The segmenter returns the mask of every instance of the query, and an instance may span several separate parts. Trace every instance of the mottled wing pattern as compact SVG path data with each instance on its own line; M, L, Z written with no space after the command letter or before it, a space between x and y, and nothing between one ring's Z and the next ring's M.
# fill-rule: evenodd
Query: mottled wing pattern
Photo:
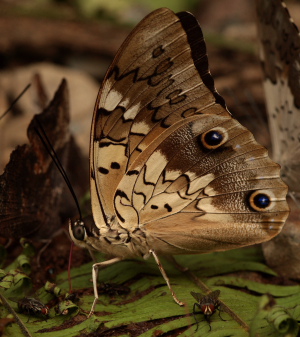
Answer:
M141 22L136 27L124 42L108 71L99 92L93 119L91 141L91 166L93 179L91 185L93 212L101 216L102 211L108 216L114 215L114 194L121 179L135 158L170 126L192 115L203 113L211 114L230 115L221 96L215 91L213 80L208 70L208 63L205 45L200 28L195 20L195 33L199 36L194 47L198 49L200 58L194 61L191 57L191 47L180 18L165 7L150 14ZM199 74L197 67L201 68L203 80ZM101 203L104 210L98 210ZM201 97L201 105L196 103Z
M265 1L263 0L256 0L258 23L258 32L260 44L260 56L265 77L264 84L272 145L273 159L281 165L282 169L282 177L299 203L300 199L300 55L300 41L299 32L297 27L291 18L284 2L280 0Z
M269 159L266 149L256 143L251 133L231 117L221 96L217 93L209 71L205 44L201 29L193 16L187 12L176 14L167 9L159 9L146 17L131 33L121 48L107 74L99 93L93 120L91 143L91 187L93 214L98 227L108 225L116 216L121 226L131 231L139 227L143 230L151 247L158 253L173 254L226 249L267 240L279 232L288 214L288 207L285 200L287 189L279 177L279 166ZM262 211L253 209L251 195L255 198L256 191L270 196L271 204ZM222 135L222 141L217 146L206 144L212 130Z

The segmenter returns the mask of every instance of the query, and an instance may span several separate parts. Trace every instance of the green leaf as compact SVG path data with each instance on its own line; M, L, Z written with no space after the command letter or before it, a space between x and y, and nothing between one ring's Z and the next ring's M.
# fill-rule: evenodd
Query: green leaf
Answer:
M34 256L35 250L32 244L31 244L27 241L25 239L21 239L20 242L23 248L22 252L10 265L5 268L6 272L7 270L22 269L23 273L29 274L31 270L30 261L30 259Z
M56 278L56 285L60 290L56 294L47 292L44 287L38 290L35 295L45 304L60 300L60 313L68 308L68 315L60 315L54 310L55 304L50 311L50 317L47 321L29 318L20 314L21 319L32 334L37 333L41 336L76 336L89 333L130 336L133 332L141 337L181 333L181 336L223 337L228 336L261 336L297 336L298 326L297 322L300 318L300 286L283 286L258 282L238 275L245 271L274 278L276 274L264 264L260 248L255 248L193 256L180 256L175 259L182 265L190 269L185 272L178 270L171 262L163 260L162 262L178 298L187 304L180 308L174 301L154 261L134 260L123 261L100 270L98 282L111 282L130 287L130 294L108 296L102 293L97 304L95 316L87 317L94 299L91 278L92 262L72 270L72 281L74 290L79 292L79 303L65 303L63 295L68 291L67 271L61 274ZM195 313L200 323L196 333L196 325L193 315L193 306L196 300L191 296L190 291L204 293L220 289L221 313L215 312L211 318L211 330L202 313ZM15 336L18 329L15 323L5 330L8 336ZM100 255L99 262L105 258ZM265 293L269 294L266 301ZM273 302L269 304L269 297ZM12 303L16 310L16 304Z
M291 313L289 313L287 309L280 305L276 305L276 301L269 295L263 295L259 303L259 308L253 320L251 327L250 333L250 337L263 336L293 337L298 335L299 328L297 320L293 318Z

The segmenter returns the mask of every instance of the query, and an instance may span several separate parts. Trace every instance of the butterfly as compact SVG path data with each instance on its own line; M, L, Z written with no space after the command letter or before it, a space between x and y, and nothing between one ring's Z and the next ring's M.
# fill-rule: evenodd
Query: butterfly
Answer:
M231 116L223 99L216 90L209 69L205 43L201 29L193 15L187 12L175 13L164 7L151 13L142 20L125 40L108 70L97 97L92 123L90 147L90 180L91 200L94 222L86 226L82 220L70 223L70 235L76 245L115 256L109 260L94 264L92 271L95 298L89 315L94 312L98 296L97 286L98 268L128 258L153 256L177 303L183 304L176 296L158 257L182 254L197 254L232 249L269 240L280 232L289 213L289 208L286 202L287 187L280 178L280 167L268 157L267 150L256 142L252 134Z
M300 207L300 98L300 83L299 79L300 75L300 42L299 31L289 14L288 10L284 2L280 0L269 1L257 0L258 32L260 44L260 58L262 63L265 80L264 85L269 124L272 146L272 158L281 165L281 174L282 178L288 185L290 194Z

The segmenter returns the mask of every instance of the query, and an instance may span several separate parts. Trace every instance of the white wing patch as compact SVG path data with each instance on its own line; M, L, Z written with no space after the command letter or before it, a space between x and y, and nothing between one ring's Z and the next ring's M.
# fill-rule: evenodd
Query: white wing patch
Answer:
M145 122L139 122L137 123L133 123L131 130L131 132L141 134L147 134L151 129L149 125Z
M103 103L103 108L109 111L113 111L119 104L123 97L122 93L121 93L113 89L109 91L104 102Z
M126 120L134 119L136 117L140 110L140 104L136 104L132 106L124 113L123 118ZM124 106L126 109L127 104L121 105Z
M197 178L193 180L191 180L189 187L187 191L187 194L192 194L200 190L206 187L211 182L215 179L215 175L212 173L210 173L203 176ZM195 174L191 173L191 177ZM189 171L188 174L189 176Z

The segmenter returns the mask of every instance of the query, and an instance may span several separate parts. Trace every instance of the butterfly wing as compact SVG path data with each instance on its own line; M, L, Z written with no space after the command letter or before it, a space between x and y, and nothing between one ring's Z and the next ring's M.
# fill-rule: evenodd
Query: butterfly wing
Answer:
M214 89L213 81L208 71L205 45L203 40L197 41L195 48L201 50L201 59L194 62L190 55L191 49L187 40L187 36L178 17L170 10L162 8L148 15L133 31L124 42L107 73L97 99L92 125L91 144L91 189L93 214L97 214L95 220L102 218L102 213L109 217L115 213L113 202L115 192L120 181L134 159L171 125L192 115L204 112L229 116L223 100ZM204 68L202 72L203 77L208 79L205 86L196 67ZM201 106L194 103L201 97L202 101ZM216 109L215 105L216 101L221 102Z
M300 96L300 59L299 55L300 49L300 39L298 29L291 18L284 2L280 0L269 1L257 0L258 33L260 44L260 57L262 62L265 79L264 84L271 137L273 159L281 165L282 169L282 178L288 185L295 196L299 204L300 198Z
M286 185L279 179L279 166L269 159L266 150L255 142L251 133L231 117L222 98L217 92L209 71L205 44L201 30L195 18L187 12L176 14L164 8L155 11L149 15L136 27L123 44L106 76L97 99L93 120L91 143L91 191L94 219L98 227L105 226L116 217L122 227L132 232L139 228L144 232L150 247L163 254L193 253L232 248L267 240L279 232L289 212L285 199L287 191ZM264 211L254 209L253 200L257 192L263 192L270 197L271 203ZM222 137L217 146L211 144L210 136Z

